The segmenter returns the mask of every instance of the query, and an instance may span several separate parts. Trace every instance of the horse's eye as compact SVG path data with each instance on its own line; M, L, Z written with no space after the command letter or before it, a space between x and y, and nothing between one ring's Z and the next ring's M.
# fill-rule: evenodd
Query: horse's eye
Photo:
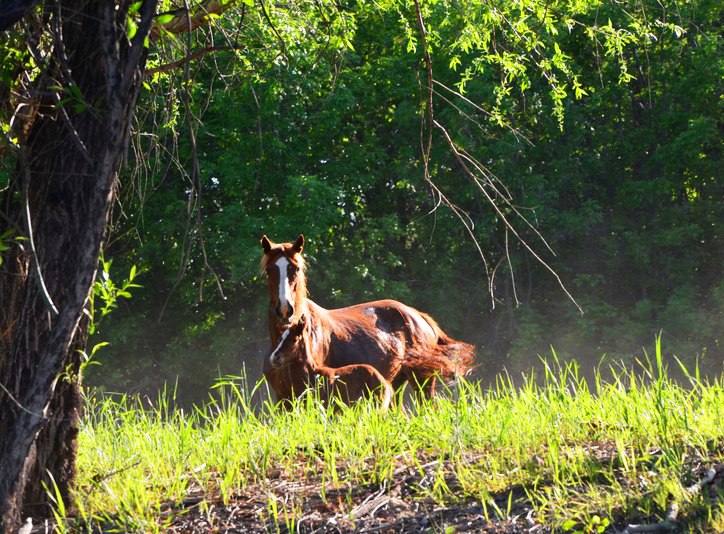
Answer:
M288 274L289 276L293 276L296 274L297 270L297 269L295 266L291 265L289 265L287 269Z

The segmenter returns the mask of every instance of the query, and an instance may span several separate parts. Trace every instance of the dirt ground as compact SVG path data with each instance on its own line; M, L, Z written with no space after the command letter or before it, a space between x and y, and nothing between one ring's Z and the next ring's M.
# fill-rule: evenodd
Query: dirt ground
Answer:
M169 509L168 533L217 532L240 533L271 532L334 533L394 533L451 532L511 533L528 532L545 533L551 530L536 522L532 507L526 506L523 493L514 489L509 518L499 519L492 506L488 505L488 520L480 500L450 504L442 504L425 495L434 481L432 474L441 467L439 462L431 462L423 466L424 474L416 468L403 467L396 469L393 484L377 484L355 487L344 483L337 489L326 489L323 499L320 493L321 482L313 477L292 480L279 476L262 485L250 486L234 495L227 503L217 502L213 503L201 496L188 498ZM508 510L509 492L494 498L499 510ZM278 516L274 521L268 498L271 493L277 497ZM453 491L456 483L451 477L445 482ZM293 520L285 515L284 510L293 510Z
M357 484L345 480L344 467L339 469L338 484L323 483L312 468L307 467L292 475L282 470L271 473L263 483L249 486L233 494L225 503L199 488L179 503L167 503L164 531L174 533L201 533L214 532L237 533L275 532L288 533L441 533L448 534L465 532L486 533L549 533L557 530L539 520L525 492L521 487L508 488L496 495L491 495L484 505L480 499L448 499L442 503L434 498L436 485L445 484L447 495L455 495L459 485L452 465L448 460L431 459L422 466L399 465L393 472L392 482ZM604 532L673 532L682 531L715 532L695 518L662 518L658 517L614 517ZM724 493L724 465L709 458L692 461L691 481L686 482L688 494L705 493L707 501L719 504ZM589 452L601 462L615 462L614 445L590 444ZM589 532L602 531L596 527L577 525L573 530ZM711 474L711 479L702 478L707 471ZM631 522L640 524L632 529Z

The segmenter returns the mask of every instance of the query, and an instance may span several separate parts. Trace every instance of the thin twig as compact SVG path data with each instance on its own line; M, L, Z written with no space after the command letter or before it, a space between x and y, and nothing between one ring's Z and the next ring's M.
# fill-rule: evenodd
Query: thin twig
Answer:
M434 79L433 82L436 85L441 87L455 96L473 107L473 108L489 117L493 117L493 114L472 101L459 92L447 86L438 80ZM523 139L531 146L533 146L532 141L518 130L509 125L507 127L515 136Z
M468 162L479 172L486 178L486 185L517 215L537 236L553 256L557 256L555 252L537 228L531 223L520 212L511 202L511 195L504 185L505 193L504 195L496 186L491 173L475 159L471 157L468 153L455 147L453 147L460 156ZM477 186L482 190L484 187L472 172L468 170L469 176L473 179ZM451 139L448 135L446 139ZM441 127L438 123L436 126ZM500 180L496 180L501 184Z
M447 198L432 180L429 171L429 163L432 144L434 119L433 110L433 77L432 62L427 41L427 35L420 5L419 0L415 0L416 18L423 48L423 52L427 76L426 99L427 113L427 139L424 141L424 119L421 123L421 146L423 157L424 178L433 192L437 194L439 200L438 205L442 202L452 210L455 215L462 223L473 242L483 262L488 280L489 293L491 298L491 307L495 308L495 303L488 261L474 233L474 225L469 216Z
M101 483L115 475L131 469L137 466L141 463L141 460L137 460L137 461L129 465L110 471L103 475L95 475L92 479L93 483L97 485Z
M183 88L181 95L184 104L191 148L192 166L192 173L190 177L191 187L187 204L187 216L182 245L180 249L181 256L179 260L179 267L176 279L164 302L157 321L161 321L172 296L182 280L191 252L192 243L190 237L190 231L192 216L196 209L196 205L199 200L200 189L198 185L200 172L196 148L196 138L192 120L189 94L190 88L190 72L191 56L186 54L183 73ZM187 46L190 51L192 44L192 23L188 0L184 0L186 19L188 29L187 36Z
M516 306L520 305L519 299L518 299L516 287L514 270L512 265L511 258L509 250L509 240L508 238L509 234L508 229L506 226L505 235L505 245L506 257L508 265L510 271L510 275L512 283L513 296L516 304Z
M12 394L5 385L0 382L0 387L10 398L13 403L19 408L23 411L34 417L41 419L46 419L46 415L36 413L28 409L19 402Z
M282 56L288 65L288 59L286 53L286 44L284 40L271 20L263 0L259 0L260 7L263 15L276 37L279 42L281 50Z
M38 256L36 251L33 234L31 217L29 203L29 186L31 178L31 172L24 149L19 150L20 162L24 172L23 185L22 183L23 196L25 228L29 245L30 260L32 264L41 297L54 316L58 316L59 312L48 292L42 273Z
M55 102L56 108L60 113L64 124L67 128L73 141L77 147L81 155L88 163L92 163L93 159L70 118L64 105L62 103L58 90L50 90L50 94ZM55 43L55 48L59 66L63 72L66 86L71 87L75 85L68 64L68 60L62 40L63 36L58 34L61 30L55 27L60 25L59 21L61 16L58 11L55 18L52 26ZM48 74L48 68L34 42L32 39L27 39L28 49L31 56L40 69L42 78L47 81L49 86L53 85Z

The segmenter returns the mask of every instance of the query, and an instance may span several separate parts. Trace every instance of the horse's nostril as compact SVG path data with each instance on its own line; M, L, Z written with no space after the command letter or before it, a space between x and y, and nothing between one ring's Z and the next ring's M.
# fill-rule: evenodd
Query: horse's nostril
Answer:
M277 318L282 325L286 325L290 323L290 321L294 314L294 309L292 305L289 305L282 307L280 302L274 309Z

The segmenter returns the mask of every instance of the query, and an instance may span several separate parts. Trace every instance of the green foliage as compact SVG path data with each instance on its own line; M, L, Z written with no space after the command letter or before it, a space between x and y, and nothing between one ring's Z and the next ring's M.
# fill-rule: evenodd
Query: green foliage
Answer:
M24 237L15 235L15 231L11 230L8 230L0 234L0 266L2 266L4 260L3 255L14 246L20 245L25 239Z
M85 310L86 315L90 318L89 334L93 335L101 321L113 310L117 308L119 299L131 299L131 294L130 289L143 287L133 282L138 274L136 265L131 266L128 276L119 286L114 283L110 275L110 271L113 260L107 260L101 255L99 277L94 283L91 295L89 301L89 309ZM101 304L96 307L96 303ZM96 315L100 311L100 316Z
M96 357L100 350L110 345L109 341L97 341L98 328L106 317L117 307L120 299L131 299L130 289L143 287L133 282L138 274L135 264L131 267L127 278L118 286L112 281L110 273L112 260L105 260L102 254L99 262L100 272L93 286L89 301L89 306L83 310L89 321L88 331L91 337L96 335L89 354L86 350L78 350L82 358L77 378L68 368L65 372L66 378L72 381L85 376L89 368L100 363Z

